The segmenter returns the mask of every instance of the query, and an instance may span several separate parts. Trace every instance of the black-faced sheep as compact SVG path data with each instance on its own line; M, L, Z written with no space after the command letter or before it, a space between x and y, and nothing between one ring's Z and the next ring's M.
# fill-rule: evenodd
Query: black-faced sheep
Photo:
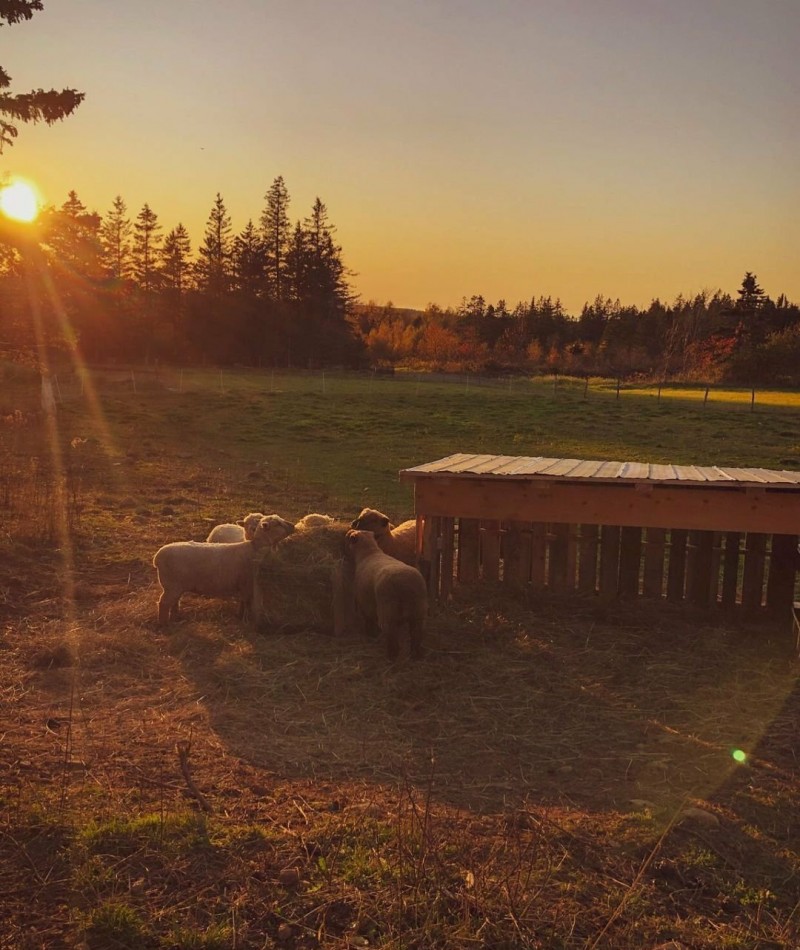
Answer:
M351 528L358 530L365 530L373 533L381 550L385 553L409 565L416 566L418 561L416 548L417 528L417 523L415 519L405 521L394 527L387 516L375 509L365 508L351 524Z
M349 530L346 537L346 547L354 562L353 590L357 622L369 633L377 627L385 637L388 657L393 660L399 656L402 637L408 637L411 657L417 658L422 655L422 642L428 607L426 584L421 574L416 568L401 562L381 550L373 533L359 530Z
M233 543L252 539L261 519L266 516L261 512L249 514L242 519L234 523L226 523L215 526L209 534L206 540L207 543Z
M294 525L277 515L261 516L251 539L233 543L174 542L163 546L156 553L153 560L163 592L158 602L158 618L160 625L177 618L181 595L188 592L210 597L228 598L235 597L239 602L239 618L243 618L252 599L254 579L254 558L259 551L278 543L294 531Z

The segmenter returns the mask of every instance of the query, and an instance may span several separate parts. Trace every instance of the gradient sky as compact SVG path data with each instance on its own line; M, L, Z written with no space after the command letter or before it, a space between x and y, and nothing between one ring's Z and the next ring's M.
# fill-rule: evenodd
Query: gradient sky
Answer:
M542 294L560 298L571 313L599 294L635 304L720 288L734 294L746 269L755 272L766 292L800 301L800 0L216 0L49 0L30 22L0 29L0 61L12 78L11 91L70 86L87 93L75 115L53 126L21 126L17 143L0 154L0 172L28 176L59 206L72 188L89 208L105 214L119 193L133 218L147 201L166 232L182 221L197 248L216 193L221 192L237 232L262 213L265 192L279 174L290 191L292 221L307 215L317 195L326 203L362 300L392 301L398 306L453 305L474 293L513 304Z

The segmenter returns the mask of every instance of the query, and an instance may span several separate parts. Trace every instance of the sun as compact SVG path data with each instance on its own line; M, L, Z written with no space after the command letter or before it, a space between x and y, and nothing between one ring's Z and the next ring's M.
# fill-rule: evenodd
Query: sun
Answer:
M19 180L0 188L0 212L8 218L22 222L32 222L37 216L39 212L39 198L36 189L30 184L22 180Z

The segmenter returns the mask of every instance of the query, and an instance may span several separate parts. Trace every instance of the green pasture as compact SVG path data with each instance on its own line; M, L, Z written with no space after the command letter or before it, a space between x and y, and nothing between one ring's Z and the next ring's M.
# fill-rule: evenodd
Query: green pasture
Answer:
M713 391L704 403L704 388L664 387L659 398L656 387L624 388L619 392L611 381L562 379L483 380L465 376L448 379L412 374L387 377L342 373L153 368L88 370L82 378L70 370L57 375L58 430L65 447L76 438L90 438L108 458L136 458L139 469L154 469L182 484L187 469L197 465L235 481L241 473L259 471L288 496L302 485L334 513L346 514L369 503L401 518L413 510L411 487L398 481L398 471L457 452L796 469L800 466L800 394L785 392L759 392L752 410L749 391ZM12 411L16 402L36 405L36 377L18 372L0 400L3 414Z

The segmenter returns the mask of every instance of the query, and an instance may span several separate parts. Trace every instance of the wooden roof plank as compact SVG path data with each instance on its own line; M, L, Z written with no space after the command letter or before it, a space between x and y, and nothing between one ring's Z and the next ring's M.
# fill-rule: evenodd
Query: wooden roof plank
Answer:
M677 480L677 476L674 467L670 464L661 464L653 463L650 467L650 479L659 481L666 480Z
M705 481L705 479L694 465L678 465L674 466L677 478L681 481Z
M516 476L538 474L542 469L547 467L555 461L555 459L539 456L541 457L528 457L520 459L520 464L512 469L508 469L505 474L512 474Z
M530 457L517 457L510 458L510 461L504 463L497 468L494 474L503 475L515 475L520 467L523 467L533 460L540 461L542 457L537 457L533 459Z
M589 478L596 474L605 462L594 460L585 460L587 461L582 461L578 467L570 473L571 477Z
M495 456L484 454L470 456L463 460L450 465L442 473L464 473L471 472L474 467L482 465L493 460Z
M594 477L601 478L618 478L620 475L624 467L624 463L612 461L607 461L602 463L600 469L595 473Z
M432 473L448 469L450 465L455 464L468 458L472 458L475 456L462 453L457 453L435 461L419 465L403 471L415 473Z
M553 464L542 470L538 474L551 476L567 476L572 474L574 470L581 464L581 460L575 459L556 459Z
M648 479L650 467L649 463L633 462L627 462L624 466L621 476L627 479Z
M469 468L469 474L499 474L498 469L502 468L502 466L514 461L516 457L499 455L497 456L492 456L480 463Z

